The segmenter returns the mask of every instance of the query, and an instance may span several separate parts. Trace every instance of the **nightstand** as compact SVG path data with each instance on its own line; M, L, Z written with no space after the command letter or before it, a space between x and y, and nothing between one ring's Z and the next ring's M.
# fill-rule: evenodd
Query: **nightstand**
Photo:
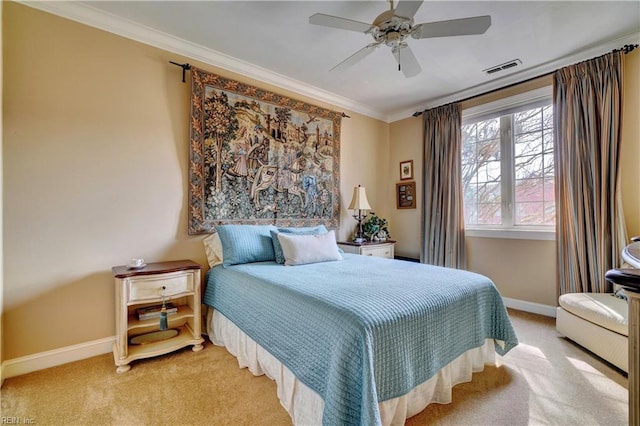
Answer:
M124 373L130 369L130 362L167 353L193 344L193 352L202 350L204 340L201 335L201 319L200 284L201 265L190 260L148 263L144 268L134 269L123 266L112 267L115 283L116 340L113 347L114 358L118 373ZM166 303L170 301L178 310L167 316L168 324L169 334L178 334L170 338L159 338L160 322L159 317L140 320L135 309L162 303L163 291Z
M394 259L394 248L396 241L390 240L381 242L367 242L363 243L343 242L338 242L338 246L346 253L350 253L368 256L380 257Z

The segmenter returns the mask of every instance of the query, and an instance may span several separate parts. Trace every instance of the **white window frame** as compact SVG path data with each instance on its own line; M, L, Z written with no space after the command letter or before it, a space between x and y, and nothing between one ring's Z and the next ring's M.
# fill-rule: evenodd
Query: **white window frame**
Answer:
M462 124L464 125L471 121L479 121L501 115L511 114L524 106L552 100L552 86L547 86L515 95L462 110ZM515 239L544 240L555 240L555 226L527 226L504 223L498 226L484 225L465 225L465 234L470 237L500 238ZM502 196L502 210L511 209L509 201ZM513 178L506 179L503 183L510 192ZM511 146L501 146L501 150L507 149L512 150Z

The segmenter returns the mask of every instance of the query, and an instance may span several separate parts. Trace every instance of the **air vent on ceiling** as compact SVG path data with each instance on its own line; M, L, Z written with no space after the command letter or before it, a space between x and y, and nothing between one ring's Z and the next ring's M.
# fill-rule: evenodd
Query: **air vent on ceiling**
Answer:
M517 59L515 59L505 63L491 67L487 69L483 70L483 72L490 75L500 71L506 70L517 66L522 64L521 60Z

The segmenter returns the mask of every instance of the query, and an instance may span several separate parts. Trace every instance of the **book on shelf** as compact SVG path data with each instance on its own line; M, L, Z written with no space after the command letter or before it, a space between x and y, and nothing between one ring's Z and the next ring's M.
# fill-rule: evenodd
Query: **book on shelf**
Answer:
M160 317L161 312L162 308L162 304L158 304L149 306L137 308L136 313L139 320L143 320L152 318L156 318ZM177 307L173 303L169 302L165 304L167 315L172 315L177 313Z

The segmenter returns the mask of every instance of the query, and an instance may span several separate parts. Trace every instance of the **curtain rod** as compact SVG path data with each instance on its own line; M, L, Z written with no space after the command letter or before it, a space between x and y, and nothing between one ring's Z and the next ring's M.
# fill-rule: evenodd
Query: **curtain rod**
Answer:
M479 94L470 96L463 99L451 102L449 103L458 102L463 102L471 99L489 94L509 88L518 85L540 78L553 74L555 71L544 73L534 77L530 78L492 90ZM629 53L639 46L638 44L627 44L621 48L612 50L611 54L618 51L623 51L625 55ZM411 115L414 117L417 117L423 114L426 109L422 111L417 111Z
M182 68L182 82L184 83L186 82L185 77L186 71L191 69L191 65L188 63L180 64L172 61L168 61L172 64L178 66Z

